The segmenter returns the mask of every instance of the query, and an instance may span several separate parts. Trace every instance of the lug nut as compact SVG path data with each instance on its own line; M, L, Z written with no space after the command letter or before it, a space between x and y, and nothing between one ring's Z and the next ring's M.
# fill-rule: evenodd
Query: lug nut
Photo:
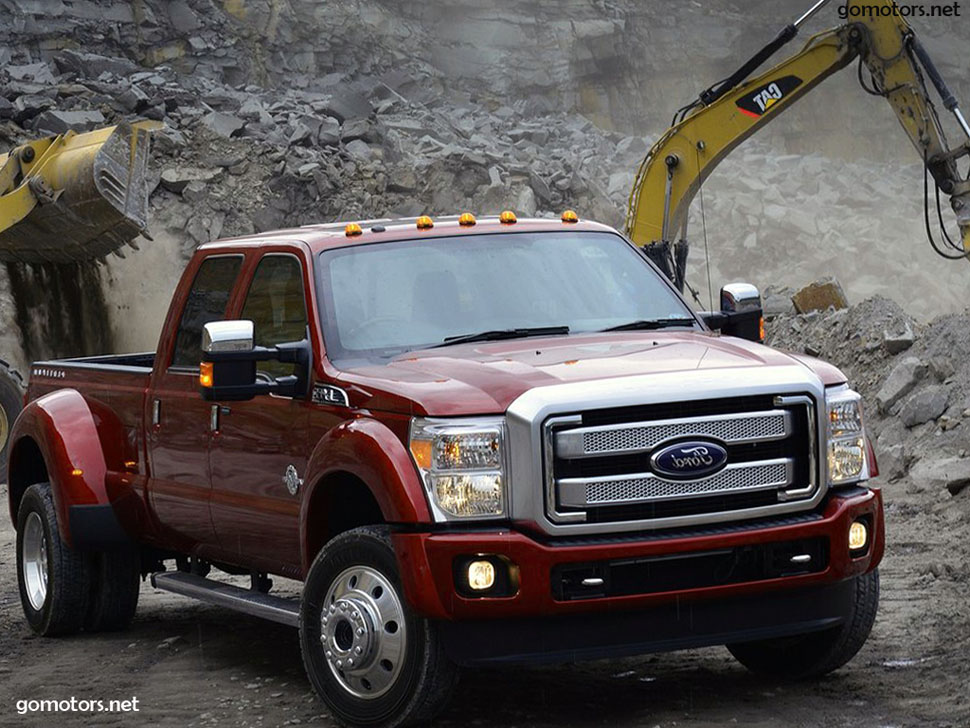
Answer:
M342 660L338 659L335 663L336 667L340 668L343 665Z
M360 627L358 627L356 631L356 633L358 636L362 636L364 633L364 629Z
M333 657L333 654L331 650L327 650L326 653L326 657L329 659Z
M349 658L347 662L347 663L349 667L353 667L354 666L354 662L353 658Z
M357 655L361 655L362 653L362 649L360 646L356 646L358 647L355 647L355 652Z

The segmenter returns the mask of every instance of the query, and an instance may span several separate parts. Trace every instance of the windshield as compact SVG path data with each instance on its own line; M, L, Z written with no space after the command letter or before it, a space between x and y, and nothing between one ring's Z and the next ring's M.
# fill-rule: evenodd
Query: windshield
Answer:
M509 337L555 328L559 334L597 331L638 321L671 320L671 325L696 325L688 307L633 247L617 234L592 232L523 232L442 237L339 248L321 252L317 274L321 312L328 355L332 361L351 360L372 361L390 358L404 352L446 344L449 339L498 332Z

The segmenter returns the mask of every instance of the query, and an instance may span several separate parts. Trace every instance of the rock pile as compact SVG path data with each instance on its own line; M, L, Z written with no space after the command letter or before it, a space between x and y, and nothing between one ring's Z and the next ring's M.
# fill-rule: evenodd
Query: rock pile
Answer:
M946 488L954 495L970 484L970 334L970 314L945 316L925 325L914 322L892 300L876 297L845 309L799 315L787 313L774 316L767 324L768 340L772 346L816 355L841 367L854 387L864 395L868 425L883 476L892 482L909 474L915 488ZM903 349L894 333L902 329L909 331L909 346Z
M726 1L661 8L648 3L568 0L553 9L515 0L500 17L479 3L335 2L249 0L215 5L205 0L74 0L70 3L3 0L12 21L0 29L0 151L34 136L142 117L163 121L166 128L155 135L150 227L155 242L139 241L141 260L153 254L175 263L156 269L157 316L131 332L127 274L138 267L111 259L104 275L118 291L105 294L119 312L115 340L124 348L149 349L179 268L197 244L210 239L321 221L417 214L492 213L509 207L524 215L556 214L566 206L612 225L621 223L635 168L676 108L751 52L752 38L768 37L803 4L758 2L749 13ZM850 301L877 293L893 297L919 318L963 309L966 269L935 260L922 238L919 173L907 148L885 162L886 143L876 130L899 135L890 111L862 95L848 76L832 82L842 115L801 106L725 160L693 206L691 274L695 286L714 285L743 278L761 286L798 286L821 275L838 275ZM830 154L883 154L874 158L834 157L810 151L821 146ZM11 307L0 275L0 311ZM781 295L779 313L791 307Z

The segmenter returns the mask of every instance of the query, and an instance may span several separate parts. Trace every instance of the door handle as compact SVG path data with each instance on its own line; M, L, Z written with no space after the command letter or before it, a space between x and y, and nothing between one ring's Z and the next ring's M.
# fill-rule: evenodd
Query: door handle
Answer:
M218 432L220 425L220 417L223 415L227 415L231 413L231 408L227 406L222 406L217 404L213 404L210 409L210 429L213 433Z
M151 423L156 428L160 426L161 414L161 400L157 399L153 400L152 408Z

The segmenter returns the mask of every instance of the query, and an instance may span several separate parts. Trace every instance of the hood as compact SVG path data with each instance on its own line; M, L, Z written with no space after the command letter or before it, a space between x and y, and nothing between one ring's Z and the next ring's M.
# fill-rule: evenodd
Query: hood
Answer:
M846 380L833 366L778 351L762 345L711 332L634 332L583 334L458 345L408 353L385 364L344 369L339 382L347 388L352 404L357 407L419 415L443 416L502 413L524 392L539 387L648 374L687 371L750 368L753 381L758 377L757 368L799 365L816 375L827 385Z

